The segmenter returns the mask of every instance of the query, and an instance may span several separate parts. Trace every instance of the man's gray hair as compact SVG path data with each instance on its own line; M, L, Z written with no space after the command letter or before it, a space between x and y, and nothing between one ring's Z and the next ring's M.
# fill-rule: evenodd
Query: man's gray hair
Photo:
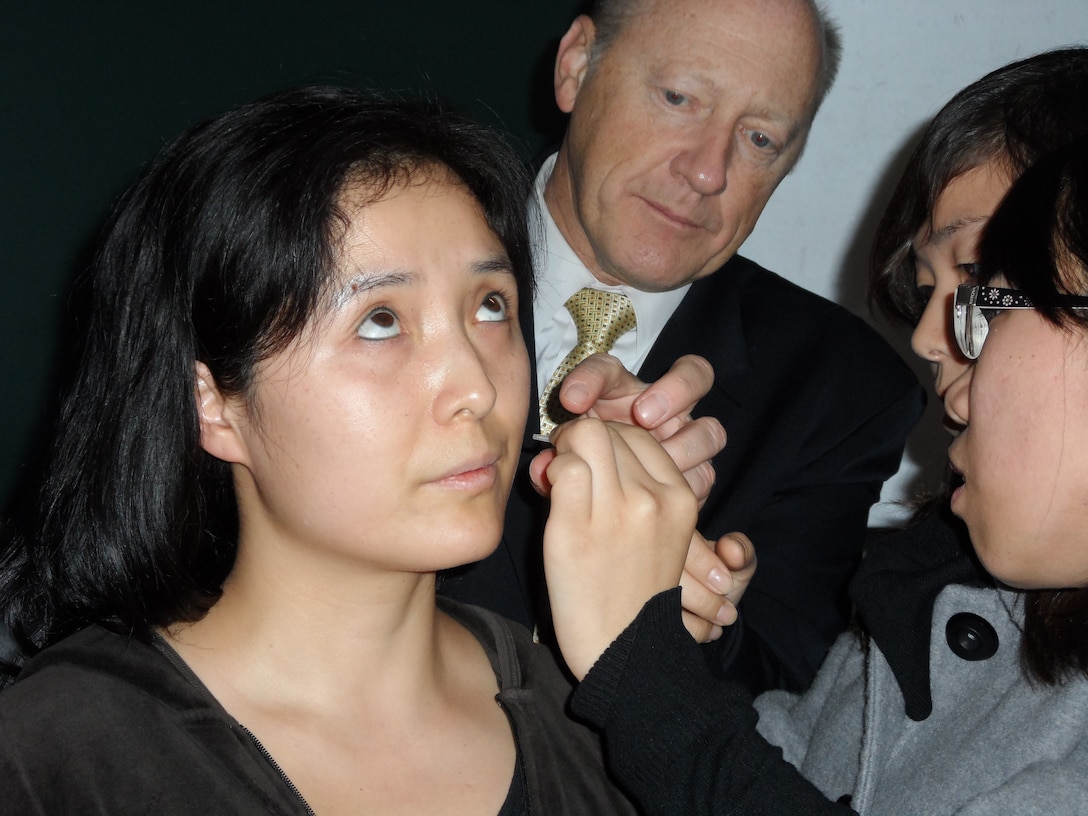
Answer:
M830 16L823 4L814 0L803 0L811 9L821 33L822 53L812 112L813 117L833 84L841 61L842 43L839 26ZM652 0L594 0L589 15L593 19L596 31L596 36L591 56L591 65L614 41L625 24Z

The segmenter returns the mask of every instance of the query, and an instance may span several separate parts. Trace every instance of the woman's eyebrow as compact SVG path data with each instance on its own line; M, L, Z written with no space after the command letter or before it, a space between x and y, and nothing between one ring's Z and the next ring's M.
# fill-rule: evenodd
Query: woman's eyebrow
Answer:
M352 275L333 297L334 308L340 308L353 299L376 289L397 286L404 286L418 281L419 276L415 273L403 270L394 270L382 272L363 272Z
M954 220L929 233L920 243L912 241L913 247L916 251L924 246L937 246L944 242L963 229L976 224L988 222L988 216L979 215L962 217Z
M507 256L503 254L497 254L484 260L474 263L471 268L474 273L479 274L502 273L514 275L513 265Z

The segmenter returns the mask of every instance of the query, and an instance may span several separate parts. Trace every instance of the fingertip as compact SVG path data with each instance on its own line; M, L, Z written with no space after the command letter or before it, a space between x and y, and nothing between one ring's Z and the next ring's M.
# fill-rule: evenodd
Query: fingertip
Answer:
M728 440L728 434L723 424L715 417L708 416L699 418L706 421L716 444L719 452L725 448Z
M554 448L547 448L534 456L529 465L529 476L535 490L541 495L545 497L549 495L551 486L547 478L547 468L556 455Z
M726 626L734 624L738 617L737 609L731 602L725 601L719 609L714 619L720 626Z
M726 571L716 567L711 569L708 575L708 579L716 592L723 595L733 589L734 583L732 576Z
M670 409L668 400L661 394L651 389L637 397L634 404L634 414L641 426L647 429L655 428L668 418Z
M585 413L591 405L590 391L587 385L580 380L575 379L569 382L564 382L561 387L560 394L560 400L563 406L573 414L578 415Z
M620 378L620 372L628 374L618 360L610 355L598 353L591 355L579 363L566 377L560 386L559 398L562 405L573 414L578 415L586 413L616 385Z
M729 569L741 569L752 561L755 556L754 547L748 537L742 533L735 532L725 535L720 539L716 548L716 553Z
M679 361L695 370L692 375L693 387L701 396L708 392L714 381L715 375L713 365L706 358L699 355L691 354L680 357Z
M754 564L756 560L757 556L755 548L749 537L741 533L736 533L736 539L739 543L744 565Z
M716 480L716 472L713 466L708 462L704 462L684 473L686 479L693 492L701 503L705 502Z

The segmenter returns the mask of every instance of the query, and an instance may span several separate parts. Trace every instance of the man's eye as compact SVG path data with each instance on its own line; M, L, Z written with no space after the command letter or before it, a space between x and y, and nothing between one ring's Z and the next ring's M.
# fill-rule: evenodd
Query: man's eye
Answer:
M749 131L749 138L754 145L761 150L769 148L773 145L772 139L766 134L760 131Z
M505 321L508 317L508 304L506 299L501 293L493 292L487 295L482 302L479 307L476 314L476 319L481 322L498 322Z
M677 91L667 89L663 92L665 100L669 105L676 106L682 105L687 101L687 97L683 94Z
M369 340L380 340L398 336L401 332L399 320L395 314L387 308L381 307L374 310L363 319L357 331L359 337Z

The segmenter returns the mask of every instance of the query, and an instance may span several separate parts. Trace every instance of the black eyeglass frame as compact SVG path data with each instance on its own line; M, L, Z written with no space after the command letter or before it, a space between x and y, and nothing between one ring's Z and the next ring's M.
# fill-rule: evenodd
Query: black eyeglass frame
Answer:
M1001 311L1013 309L1034 309L1035 307L1027 296L1019 290L970 284L962 284L957 287L954 299L953 314L953 328L956 341L961 353L969 360L977 359L988 334L989 322ZM1061 301L1064 305L1079 310L1088 310L1088 297L1078 296L1064 296Z

